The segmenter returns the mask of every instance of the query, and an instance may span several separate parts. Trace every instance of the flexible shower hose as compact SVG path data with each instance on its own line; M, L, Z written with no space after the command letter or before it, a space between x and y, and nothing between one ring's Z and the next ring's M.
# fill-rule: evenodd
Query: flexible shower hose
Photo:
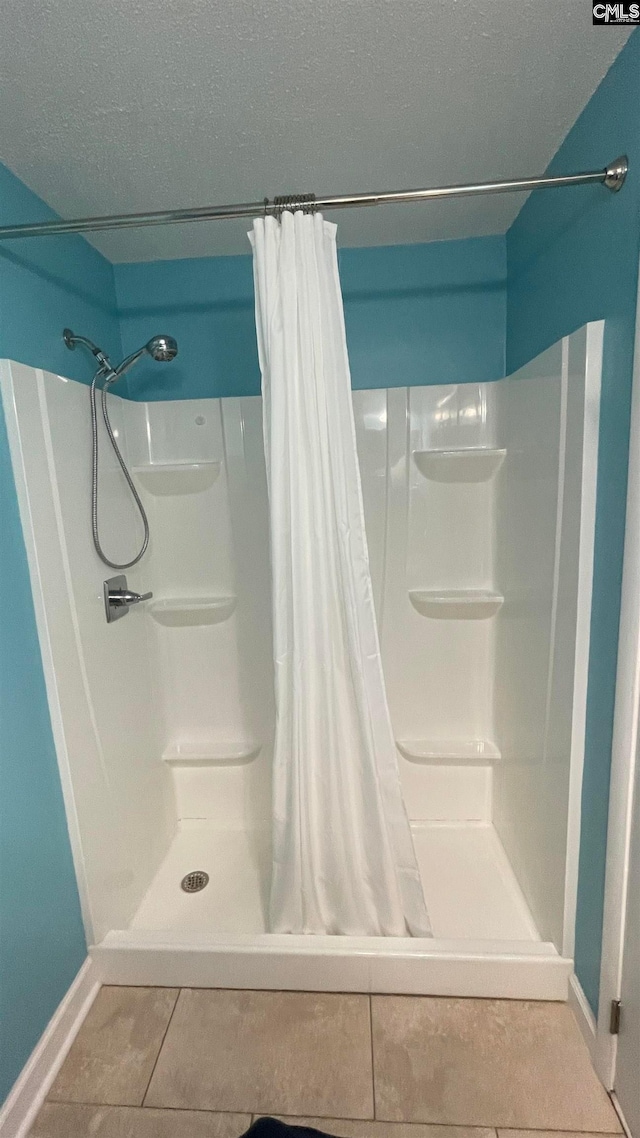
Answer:
M110 422L107 404L107 394L109 386L120 378L116 371L109 374L101 367L94 376L90 389L92 445L92 533L95 550L102 562L109 567L120 570L130 568L139 562L145 553L149 543L149 526L146 512L120 451ZM98 428L96 398L97 384L102 377L105 381L101 389L101 399L102 413L106 430L120 467L133 497L143 523L144 531L143 543L137 555L130 561L120 564L108 559L102 549L99 533L98 512L99 489L98 484L99 467L98 458Z

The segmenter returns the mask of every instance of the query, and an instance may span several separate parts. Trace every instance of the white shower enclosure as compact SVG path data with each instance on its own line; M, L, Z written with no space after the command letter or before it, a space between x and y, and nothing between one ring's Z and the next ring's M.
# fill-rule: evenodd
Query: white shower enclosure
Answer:
M117 435L149 514L152 539L146 557L128 573L129 587L154 596L114 624L106 624L102 593L106 570L91 542L89 402L85 385L4 360L1 381L62 783L88 942L107 982L565 999L572 967L589 642L603 324L595 322L567 337L513 376L496 382L359 391L353 397L371 566L387 690L404 793L434 936L430 938L275 935L266 930L270 870L271 772L274 713L267 499L260 403L258 397L139 403L107 396ZM101 513L104 546L113 560L126 560L138 538L138 523L111 451L102 448ZM189 895L180 888L183 876L196 869L210 875L206 889Z

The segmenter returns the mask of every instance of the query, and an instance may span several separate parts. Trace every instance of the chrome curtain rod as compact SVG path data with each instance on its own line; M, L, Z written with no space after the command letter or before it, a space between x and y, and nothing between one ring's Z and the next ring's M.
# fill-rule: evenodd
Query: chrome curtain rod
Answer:
M308 211L337 209L393 203L408 203L488 194L600 183L613 192L619 191L624 183L628 170L627 156L620 156L602 170L565 175L532 177L520 179L475 183L414 190L334 196L315 199L313 195L295 195L250 203L92 217L12 225L0 227L0 240L42 236L49 236L159 225L261 216L279 216L284 209L300 208Z

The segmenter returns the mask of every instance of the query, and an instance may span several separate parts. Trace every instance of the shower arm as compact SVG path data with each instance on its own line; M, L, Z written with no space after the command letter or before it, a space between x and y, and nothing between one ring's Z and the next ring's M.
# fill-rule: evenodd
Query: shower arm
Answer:
M623 154L601 170L564 175L548 175L519 179L455 185L406 191L396 191L315 198L314 194L292 195L250 203L200 207L130 214L123 214L21 224L0 227L0 240L90 232L161 225L264 216L280 216L283 211L301 209L308 212L396 203L412 203L509 192L527 192L538 189L569 187L593 183L602 184L612 192L620 191L628 172L628 159Z
M86 337L73 333L69 328L65 328L63 332L63 340L67 348L72 351L75 350L76 345L80 344L88 349L100 365L100 372L106 375L114 371L113 367L109 358L95 343Z

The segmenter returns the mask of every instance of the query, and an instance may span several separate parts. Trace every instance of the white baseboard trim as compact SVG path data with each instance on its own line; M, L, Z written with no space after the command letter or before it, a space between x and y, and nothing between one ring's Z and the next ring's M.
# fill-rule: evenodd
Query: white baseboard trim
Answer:
M94 1000L101 985L101 975L99 965L88 957L51 1019L0 1110L0 1138L25 1138Z
M623 1129L626 1138L633 1138L615 1091L610 1091L610 1097Z
M596 1035L597 1029L596 1020L588 1001L577 977L574 972L569 978L569 994L568 1001L593 1061L595 1061L596 1049Z

